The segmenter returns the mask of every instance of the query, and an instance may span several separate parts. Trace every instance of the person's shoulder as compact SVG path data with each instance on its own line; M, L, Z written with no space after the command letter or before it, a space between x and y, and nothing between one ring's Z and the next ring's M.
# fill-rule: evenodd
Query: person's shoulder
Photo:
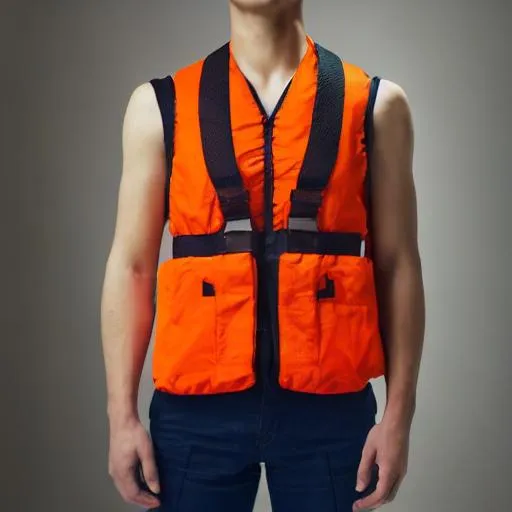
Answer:
M377 97L377 101L381 110L385 110L400 111L408 108L409 102L407 95L403 87L397 83L382 77L379 84L379 88Z
M206 57L202 57L194 61L171 72L161 72L134 86L130 93L125 113L125 125L132 125L145 134L155 133L156 135L160 135L161 129L161 116L159 109L154 83L158 81L171 78L176 94L179 90L181 96L191 93L194 88L192 85L200 76L202 66Z
M128 103L128 107L134 110L141 111L147 111L152 109L156 104L156 99L153 86L150 80L145 81L136 85L131 92L130 97Z
M125 143L136 139L139 142L150 140L159 141L162 136L162 127L161 116L153 85L148 81L137 84L131 91L126 107L123 122L123 139Z
M411 111L409 99L403 87L397 83L383 77L380 81L375 104L374 113L374 117L377 123L395 123L397 122L411 124Z

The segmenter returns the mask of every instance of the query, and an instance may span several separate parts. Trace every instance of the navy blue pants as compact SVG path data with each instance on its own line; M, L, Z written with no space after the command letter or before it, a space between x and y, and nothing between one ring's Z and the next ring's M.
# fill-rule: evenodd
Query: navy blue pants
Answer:
M371 382L360 392L337 395L316 395L282 390L262 367L256 386L243 392L196 396L181 396L155 390L150 405L150 431L154 446L161 487L161 512L252 512L261 472L260 463L264 463L273 512L351 512L353 501L374 490L378 477L377 465L370 485L361 494L355 490L357 471L367 433L375 423L377 405Z

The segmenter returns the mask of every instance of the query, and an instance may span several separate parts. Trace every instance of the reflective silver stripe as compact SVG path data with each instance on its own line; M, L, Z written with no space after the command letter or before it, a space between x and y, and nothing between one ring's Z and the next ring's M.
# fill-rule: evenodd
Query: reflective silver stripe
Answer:
M226 222L225 228L225 232L236 231L252 231L251 219L241 219L239 220Z
M314 232L319 232L318 227L316 219L310 218L290 217L288 221L288 228L292 230L298 230Z
M365 256L366 247L365 245L365 241L364 238L361 242L361 247L360 256L363 257Z

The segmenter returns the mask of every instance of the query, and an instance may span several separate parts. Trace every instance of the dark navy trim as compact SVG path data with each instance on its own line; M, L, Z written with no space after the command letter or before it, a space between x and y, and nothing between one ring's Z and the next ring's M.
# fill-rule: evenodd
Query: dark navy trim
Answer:
M169 215L169 191L172 168L172 163L174 152L174 134L175 112L175 101L176 97L175 90L175 85L172 76L168 75L163 78L154 78L149 81L154 89L162 119L164 136L164 141L166 160L165 200L164 207L164 219L167 220Z
M267 113L253 85L244 75L245 80L259 109L261 114L265 121L274 120L278 111L279 111L293 81L293 76L288 83L281 94L270 116Z
M367 159L367 168L364 183L364 190L365 204L367 215L367 227L369 234L372 231L371 226L372 205L371 196L371 181L372 177L371 166L371 155L373 148L374 130L373 117L375 104L379 86L381 80L379 76L374 76L371 81L369 95L364 123L364 141Z

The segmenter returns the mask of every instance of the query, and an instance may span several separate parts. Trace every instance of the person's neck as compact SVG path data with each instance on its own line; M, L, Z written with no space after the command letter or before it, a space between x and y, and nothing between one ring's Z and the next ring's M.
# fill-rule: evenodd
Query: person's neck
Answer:
M248 78L257 78L258 82L265 83L273 75L278 74L284 76L293 74L298 66L307 49L306 34L303 21L301 4L297 3L288 9L273 13L262 13L242 11L231 5L230 11L231 17L231 50L237 63Z

